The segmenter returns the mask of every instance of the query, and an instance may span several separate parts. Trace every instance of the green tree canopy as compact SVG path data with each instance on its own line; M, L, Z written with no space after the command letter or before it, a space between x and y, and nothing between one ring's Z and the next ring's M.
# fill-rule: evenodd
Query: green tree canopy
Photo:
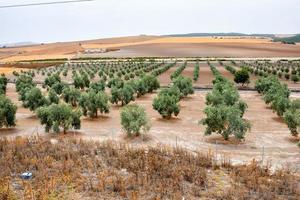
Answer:
M81 123L80 119L81 115L81 111L77 109L73 110L71 106L64 103L59 103L61 104L52 104L49 106L44 106L37 109L37 115L42 125L45 125L45 129L47 133L48 132L52 129L55 133L59 133L61 128L65 134L67 130L72 127L75 129L80 129Z
M15 122L16 116L15 118L17 107L17 106L13 104L11 100L4 95L0 95L0 128L7 127L11 127L15 126Z
M136 135L137 136L141 134L143 131L143 133L147 132L150 128L151 126L149 120L147 116L144 108L135 104L131 105L128 105L123 108L122 109L120 114L121 116L121 124L123 129L124 129L128 136Z

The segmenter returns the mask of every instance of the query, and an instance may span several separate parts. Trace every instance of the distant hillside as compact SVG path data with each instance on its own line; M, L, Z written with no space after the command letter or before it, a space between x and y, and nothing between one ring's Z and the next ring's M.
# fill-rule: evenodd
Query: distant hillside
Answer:
M273 34L251 34L237 33L231 32L233 33L196 33L180 34L176 34L166 35L164 36L175 37L215 37L213 36L217 37L234 36L243 36L260 37L269 37L273 38L276 36Z
M4 44L0 44L0 48L3 48L8 47L6 48L11 47L21 47L26 46L37 45L37 43L31 42L20 42L16 43L12 43Z
M274 42L280 42L290 44L300 43L300 34L297 34L297 35L290 37L284 37L280 38L278 37L273 39Z

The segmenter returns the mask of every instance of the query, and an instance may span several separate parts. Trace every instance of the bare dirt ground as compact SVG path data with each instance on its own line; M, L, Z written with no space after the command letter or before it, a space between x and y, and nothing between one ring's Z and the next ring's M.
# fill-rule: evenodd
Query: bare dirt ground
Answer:
M44 59L65 58L70 58L80 56L115 57L139 57L144 56L167 57L247 57L251 58L256 57L300 57L300 45L287 45L279 43L274 43L267 39L235 38L228 38L198 37L170 37L148 36L130 36L132 37L112 38L85 41L67 42L60 42L56 43L12 48L0 48L0 61L4 62L24 60ZM114 48L121 49L118 51L113 51L105 53L83 55L79 52L83 52L86 49L91 49L94 48Z
M159 80L161 86L169 86L172 81L171 82L171 77L170 77L173 72L180 66L183 64L181 63L177 63L177 64L169 69L165 72L158 76L158 80Z
M264 160L272 162L273 166L279 166L288 164L292 167L300 168L300 163L299 150L296 145L296 140L290 135L287 127L278 116L269 109L261 99L257 92L240 92L242 99L246 101L249 107L244 117L252 122L252 129L247 135L244 142L238 142L232 138L227 143L218 135L204 136L205 127L197 123L204 117L203 110L205 107L205 98L206 92L196 92L195 94L181 101L181 111L178 117L168 120L164 120L156 111L152 109L152 100L158 94L148 94L136 100L135 103L144 106L151 121L152 127L150 131L144 137L129 139L125 137L120 125L120 118L119 114L121 107L117 106L111 106L110 114L101 116L96 119L82 118L82 128L77 131L70 131L63 137L73 137L82 138L88 140L94 140L103 141L108 139L126 142L134 146L144 146L161 144L165 145L180 146L191 150L212 151L217 153L221 159L222 156L230 157L233 163L241 163L250 161L254 158L260 160L262 157L263 147L264 149ZM21 107L21 103L17 99L17 95L13 85L9 83L8 87L7 96L13 100L18 105L17 124L16 128L1 130L0 137L10 137L31 135L38 133L50 137L56 137L56 134L45 134L44 130L33 113L28 110Z

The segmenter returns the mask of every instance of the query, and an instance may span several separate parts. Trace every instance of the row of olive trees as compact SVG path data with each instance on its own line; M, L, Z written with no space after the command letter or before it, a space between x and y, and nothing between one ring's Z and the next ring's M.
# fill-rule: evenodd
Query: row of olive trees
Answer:
M300 100L298 99L293 101L289 99L290 92L286 85L281 83L280 82L277 77L273 76L269 76L271 77L261 78L256 82L255 87L259 93L263 94L263 98L266 103L270 105L272 109L276 112L278 116L282 117L288 126L290 130L292 135L296 137L299 135L300 123Z
M204 110L206 117L199 122L206 126L205 134L210 136L213 132L219 134L223 136L225 140L228 140L230 135L234 135L238 139L243 139L246 133L250 128L250 124L247 120L243 119L244 112L247 108L247 104L241 100L238 92L236 88L233 83L223 77L220 73L214 66L210 65L212 71L216 79L213 82L213 88L211 92L207 94L206 99L206 107Z
M199 79L199 62L197 61L194 68L193 75L193 80L196 81Z
M8 80L3 73L0 76L0 128L4 128L3 127L7 128L15 126L15 122L16 118L15 116L16 114L17 106L14 104L12 102L9 98L5 96Z
M278 62L280 63L272 63L272 64L267 62L261 63L255 63L257 62L249 64L250 63L243 63L243 65L247 66L247 67L252 70L250 72L257 76L266 77L269 75L274 75L279 77L277 78L283 78L286 80L290 80L296 83L300 81L300 68L299 64L294 62L284 63Z
M157 110L162 117L165 118L169 119L173 115L177 116L178 115L180 111L180 107L179 103L180 99L181 99L189 95L194 93L194 90L192 85L192 81L190 78L186 77L180 75L172 81L172 85L170 88L166 88L161 90L156 98L154 98L153 103L153 109Z
M2 75L1 73L0 78L0 96L2 94L6 94L6 89L8 80L3 73Z

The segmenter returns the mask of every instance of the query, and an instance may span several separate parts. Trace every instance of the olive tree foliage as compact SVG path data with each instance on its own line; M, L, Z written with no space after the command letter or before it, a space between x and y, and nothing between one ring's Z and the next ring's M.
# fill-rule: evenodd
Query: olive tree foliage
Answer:
M20 75L19 75L16 81L16 91L18 92L26 88L30 88L35 86L37 85L33 82L33 78L30 76L26 74L22 74Z
M60 99L56 92L55 91L55 90L51 88L49 91L47 99L47 103L50 104L55 103L53 104L58 104Z
M274 76L269 76L271 77L262 78L256 81L255 87L258 91L259 92L263 94L263 98L266 103L270 105L273 110L281 117L283 117L283 118L291 132L291 135L297 137L299 133L300 121L300 101L298 100L291 101L289 98L290 94L290 92L286 85L281 83L278 79L278 78Z
M194 94L193 83L192 84L192 79L180 75L180 76L176 77L178 78L173 79L173 85L177 87L180 91L181 95L181 97L185 97L189 95L190 94Z
M245 137L245 133L249 130L250 126L250 124L245 120L241 117L242 113L242 111L236 106L228 106L224 104L221 104L217 106L207 106L204 111L205 115L206 113L206 118L201 121L203 124L207 126L207 127L205 131L205 135L211 135L212 133L216 133L222 135L225 140L228 140L230 135L234 135L237 139L242 139Z
M65 87L62 92L62 96L65 102L70 104L74 107L76 107L78 103L80 96L81 93L79 89L71 87Z
M293 101L290 104L290 108L284 113L283 117L290 130L292 135L296 137L299 135L300 127L300 100L298 99Z
M54 73L56 74L53 74L45 78L44 83L44 87L51 88L52 86L53 85L57 83L60 83L61 81L61 79L58 73Z
M122 86L124 87L116 88L118 87L112 87L111 90L111 95L110 102L113 104L118 104L120 101L122 106L123 106L127 104L131 101L133 101L135 100L134 93L135 92L134 89L131 84L126 83Z
M89 90L92 90L96 92L96 93L104 91L106 86L105 83L105 81L104 80L100 80L100 81L92 83L89 85Z
M230 135L234 135L238 139L243 139L246 133L251 127L249 122L243 118L244 113L247 108L247 104L241 100L237 90L234 86L233 83L224 78L220 76L217 76L214 82L213 90L207 94L206 98L206 102L207 106L204 110L206 117L199 122L207 127L206 128L205 135L211 135L212 133L216 133L222 135L225 140L229 139Z
M26 108L29 108L29 110L34 111L38 108L47 104L47 100L42 93L40 89L36 87L32 87L32 88L26 91L23 102L23 106Z
M160 85L158 79L153 75L147 74L145 75L144 75L140 78L136 80L133 82L131 82L134 89L137 95L137 97L139 97L147 93L151 93L152 92L160 87Z
M83 113L83 115L93 118L98 116L98 109L100 113L109 113L109 99L105 92L99 92L97 93L93 90L91 90L91 91L83 93L80 98L79 101L79 105L81 106Z
M16 114L17 106L13 104L11 100L4 95L0 95L0 128L6 127L11 127L15 126L15 122L16 118L15 116Z
M73 76L73 79L74 87L80 89L84 89L86 87L88 88L90 84L90 80L89 76L85 73L83 73L79 75L76 72Z
M123 129L127 134L129 136L138 136L142 133L146 133L150 129L151 125L150 124L149 119L147 116L144 108L135 104L131 105L128 105L122 108L120 115L121 117L121 124Z
M37 117L39 118L42 125L45 125L45 131L48 132L52 129L55 133L59 133L61 129L62 129L64 133L72 127L72 128L76 129L80 129L81 125L81 123L80 118L82 114L80 110L79 109L73 110L71 106L67 104L63 103L59 103L61 104L52 104L49 106L44 106L37 109L36 114L37 112Z
M1 73L0 78L0 96L2 94L6 94L6 89L8 80L3 73L2 75Z
M154 110L157 110L160 115L164 118L170 119L172 116L173 115L177 116L179 114L180 110L179 102L181 93L180 94L180 90L175 86L170 87L172 88L166 88L161 90L157 97L154 98L152 105Z
M250 76L248 70L245 68L243 68L239 70L234 73L234 81L238 84L242 84L242 86L245 84L249 84L250 82Z

